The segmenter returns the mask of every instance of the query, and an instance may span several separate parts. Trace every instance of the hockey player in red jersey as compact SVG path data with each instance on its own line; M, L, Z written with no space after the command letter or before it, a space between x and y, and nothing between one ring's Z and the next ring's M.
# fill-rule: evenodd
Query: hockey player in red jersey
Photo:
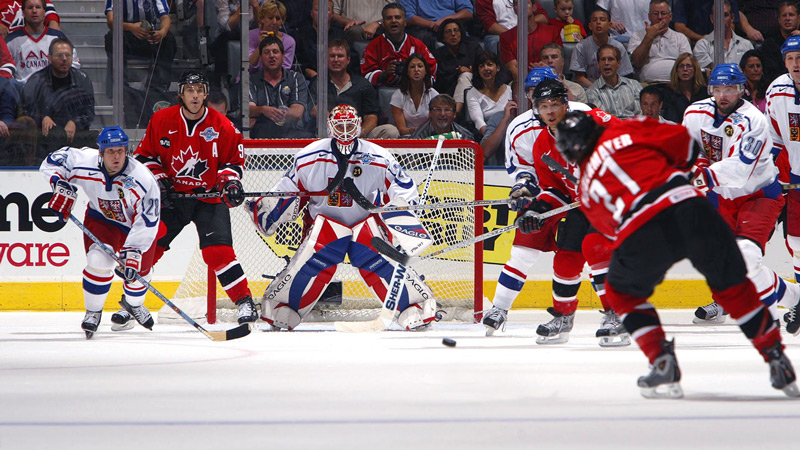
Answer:
M792 397L800 396L793 367L784 352L779 329L767 307L760 302L753 283L748 280L746 266L730 228L700 191L688 183L687 172L695 161L699 150L684 127L640 117L605 128L583 112L571 112L558 126L556 140L558 149L566 160L580 167L578 191L582 209L593 226L616 241L605 284L608 300L621 317L626 328L650 361L653 371L637 380L643 396L650 398L678 398L684 396L679 383L681 376L674 350L674 341L667 341L655 308L648 300L668 269L679 260L687 257L706 280L719 303L727 310L770 367L770 376L773 387Z
M245 201L241 180L245 158L241 134L224 115L205 106L208 90L208 83L204 74L195 70L187 70L181 76L179 83L179 105L164 109L155 113L149 123L146 132L135 153L138 160L144 163L154 174L161 190L162 202L161 218L167 229L167 235L157 241L156 262L182 229L191 222L195 224L204 261L216 274L221 285L231 299L238 307L238 323L255 322L258 316L244 272L233 251L229 208L237 207ZM181 194L201 193L211 191L220 193L220 197L208 198L181 198Z

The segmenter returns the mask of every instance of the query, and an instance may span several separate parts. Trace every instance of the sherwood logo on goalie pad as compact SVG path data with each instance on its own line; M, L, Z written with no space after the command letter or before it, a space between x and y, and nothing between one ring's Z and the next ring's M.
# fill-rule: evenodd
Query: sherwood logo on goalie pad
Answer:
M396 271L392 280L392 285L390 291L390 295L386 299L386 303L385 305L386 309L392 310L396 309L396 307L402 287L403 281L406 277L406 267L402 265L398 265L396 268Z

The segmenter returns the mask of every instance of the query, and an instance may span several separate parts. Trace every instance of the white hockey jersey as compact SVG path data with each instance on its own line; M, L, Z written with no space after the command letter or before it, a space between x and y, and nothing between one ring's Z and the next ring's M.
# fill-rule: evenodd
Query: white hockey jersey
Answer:
M774 80L769 87L766 94L767 103L766 110L770 124L770 130L776 154L785 149L788 157L793 181L796 177L800 178L800 96L795 87L793 80L789 74L784 74Z
M535 117L532 109L521 114L510 122L506 130L505 143L505 161L506 169L510 177L516 182L520 175L524 173L529 174L535 179L537 178L533 167L533 160L532 151L535 140L546 127L542 122ZM592 109L585 103L570 101L568 107L568 111L588 111Z
M734 199L754 193L777 182L778 170L774 163L770 152L772 142L766 117L752 104L745 100L736 110L723 120L716 116L716 106L712 97L694 103L686 109L682 124L688 129L691 136L702 145L710 164L708 168L714 185L713 191L727 199Z
M417 187L414 181L389 151L377 145L358 138L349 161L346 177L353 179L358 190L368 199L379 205L383 205L396 198L401 198L414 205L419 200ZM332 139L323 139L314 142L298 152L293 165L280 181L274 186L273 191L287 192L298 191L323 191L338 172L337 157L332 146ZM319 213L346 225L351 226L365 219L370 214L354 202L351 196L340 187L328 196L319 196L309 197L308 210L313 220Z
M150 248L157 235L160 213L160 191L152 173L140 163L131 157L127 157L127 162L122 170L111 179L100 161L98 149L64 147L50 154L41 164L40 171L51 184L54 177L79 187L78 198L85 197L88 201L87 216L108 222L128 233L124 246L137 249L143 252Z

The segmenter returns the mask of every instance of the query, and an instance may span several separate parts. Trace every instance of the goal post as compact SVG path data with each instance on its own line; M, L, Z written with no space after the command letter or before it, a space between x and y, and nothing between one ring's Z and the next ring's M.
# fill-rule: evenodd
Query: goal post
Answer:
M483 261L482 246L480 242L472 246L443 254L414 266L432 290L440 308L445 311L444 318L472 322L483 309ZM235 253L246 274L254 300L258 303L272 279L283 269L302 241L302 211L298 220L281 225L273 236L267 237L259 233L245 207L231 208L231 222ZM483 200L483 156L481 147L471 140L445 140L429 188L426 203L441 203ZM175 295L175 302L192 316L212 324L218 321L236 321L236 309L217 281L214 272L204 264L200 250L196 249ZM243 181L245 192L269 191L292 165L295 153L317 140L307 139L276 139L272 140L244 140L246 159ZM307 321L369 320L377 316L381 305L347 259L337 270L332 281L342 282L342 302L320 302ZM421 220L435 241L422 255L444 248L483 232L483 207L454 207L444 209L418 212ZM438 140L420 140L377 140L373 141L390 151L415 181L421 193L428 175ZM162 309L159 314L159 322L171 322L171 310Z

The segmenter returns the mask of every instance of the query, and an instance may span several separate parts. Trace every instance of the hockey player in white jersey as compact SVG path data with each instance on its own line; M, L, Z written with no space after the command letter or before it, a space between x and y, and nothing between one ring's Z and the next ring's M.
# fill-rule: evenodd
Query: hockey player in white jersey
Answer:
M751 103L742 99L746 78L736 64L718 64L709 77L709 91L711 97L694 103L688 107L684 114L683 124L697 142L702 144L705 158L698 158L694 178L695 184L703 189L733 231L747 267L748 277L756 287L761 301L770 308L773 317L777 317L777 303L794 305L800 297L800 286L785 282L763 264L764 250L784 205L781 186L778 181L778 170L771 155L772 141L766 117ZM695 323L724 321L722 308L715 302L698 309L695 313Z
M370 213L356 204L348 191L340 186L345 177L352 179L356 188L371 202L380 205L390 203L413 204L420 200L413 180L385 148L358 138L361 132L361 120L352 105L338 105L329 113L328 128L331 138L318 140L298 152L293 165L272 190L283 192L306 191L329 191L329 196L263 198L248 203L258 229L268 236L273 234L281 223L295 220L303 206L307 202L305 221L308 226L302 243L286 267L267 288L262 299L261 318L275 329L294 329L315 305L346 255L376 296L383 301L387 297L395 263L384 258L370 245L373 237L387 238L386 229L391 231L395 245L399 245L411 256L418 255L431 244L431 238L412 212L386 212L379 215ZM408 330L424 330L434 321L436 304L432 291L412 268L408 267L398 307L397 324Z
M154 177L149 170L128 155L128 137L120 127L105 127L98 136L98 149L65 147L50 154L40 166L40 171L49 181L53 189L53 196L48 205L64 220L68 220L81 188L88 203L84 224L101 241L118 253L125 266L118 268L125 279L123 299L119 303L145 328L152 329L154 322L150 313L144 305L146 287L135 279L137 274L149 281L156 239L159 230L160 192ZM114 275L115 261L88 238L83 238L88 263L83 271L83 285L86 313L81 326L89 340L97 330L105 301Z
M781 75L772 82L766 93L767 103L766 111L771 127L771 136L773 140L772 156L777 157L781 152L785 152L789 162L789 183L794 184L800 183L800 105L796 100L800 94L800 36L790 36L781 47L784 63L788 73ZM789 191L786 200L787 218L786 222L787 242L792 251L795 280L800 283L800 190L794 189ZM797 336L800 332L800 318L797 313L797 306L783 305L791 308L790 312L785 315L787 332Z

